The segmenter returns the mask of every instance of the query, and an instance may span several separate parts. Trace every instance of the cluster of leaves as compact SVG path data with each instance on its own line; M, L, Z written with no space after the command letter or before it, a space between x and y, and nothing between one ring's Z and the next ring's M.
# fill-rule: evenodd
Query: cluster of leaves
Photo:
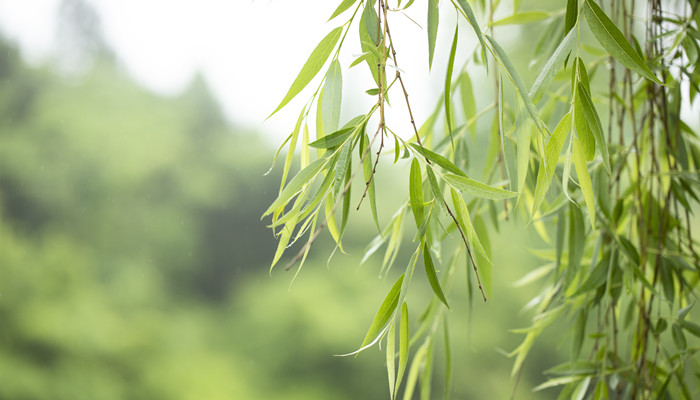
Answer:
M700 326L686 319L697 292L700 264L691 229L693 206L698 200L700 153L696 132L681 117L681 104L690 104L697 94L699 2L691 0L670 11L659 2L650 2L644 42L633 36L634 2L615 1L607 14L594 0L569 0L565 9L557 11L520 11L520 2L515 0L512 15L493 21L499 2L451 0L456 14L471 26L479 45L459 71L454 67L460 35L455 25L442 98L420 129L416 127L391 34L389 18L414 5L412 0L391 8L386 0L343 0L329 20L353 12L342 25L332 30L317 46L273 115L304 89L328 62L329 69L299 116L295 129L280 148L288 148L279 195L263 215L269 215L280 241L272 265L278 262L288 246L308 234L308 241L286 268L302 264L315 240L326 227L340 250L351 206L349 192L361 169L364 189L379 235L369 244L365 259L387 244L380 275L388 273L403 240L406 219L414 216L413 255L382 303L357 353L385 339L391 398L395 397L404 381L403 397L410 400L420 377L421 398L430 398L434 344L442 327L446 352L446 395L450 385L450 355L446 311L455 273L462 264L473 270L467 288L471 300L474 285L485 301L491 279L491 257L486 220L496 227L501 219L520 215L552 248L538 253L547 263L523 277L522 284L548 277L539 296L528 305L537 311L521 345L510 354L515 358L513 373L518 374L536 337L556 319L571 318L574 322L570 362L548 371L553 377L538 388L562 386L561 398L658 397L690 398L693 390L685 364L700 348L689 346L686 335L700 336ZM362 53L349 67L366 62L376 88L367 91L378 99L368 111L339 127L343 72L338 57L348 31L358 25ZM526 85L516 65L494 37L494 26L526 24L533 21L550 22L536 48L544 62L532 86ZM396 165L402 158L410 162L406 200L383 229L379 226L373 177L380 157L389 155ZM427 280L435 296L420 317L420 329L409 334L407 297L415 268L422 255ZM491 142L480 181L469 177L465 171L477 120L492 113ZM415 133L408 139L397 134L385 118L388 92L398 83ZM468 67L484 67L494 78L494 102L478 112ZM432 65L439 19L438 0L427 1L428 64ZM288 183L287 178L300 141L301 169ZM309 138L309 118L315 102L316 141ZM608 101L607 132L596 104ZM607 89L600 70L611 65ZM686 98L680 89L685 82L691 89ZM483 31L477 11L488 19ZM409 350L417 345L409 368ZM461 107L455 106L455 94L461 99ZM444 116L444 131L436 123ZM385 140L394 144L385 152ZM452 237L461 241L449 247Z

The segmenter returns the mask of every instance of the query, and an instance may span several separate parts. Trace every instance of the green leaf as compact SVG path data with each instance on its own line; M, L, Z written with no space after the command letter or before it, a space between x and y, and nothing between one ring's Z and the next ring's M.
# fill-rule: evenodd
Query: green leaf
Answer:
M563 33L568 34L575 25L578 19L578 0L568 0L567 5L565 21L565 29Z
M555 171L558 159L571 126L571 113L567 113L559 122L548 142L545 149L545 160L540 165L538 172L532 211L533 216L539 208L550 185Z
M486 51L486 45L484 40L484 36L479 26L473 11L468 1L466 0L456 0L463 12L465 17L472 27L481 45L482 51L482 57L484 61L484 65L488 65L486 61L487 60Z
M598 288L606 283L606 279L608 275L609 263L610 262L609 258L605 258L600 260L593 270L589 274L584 282L575 293L575 295L579 295Z
M395 387L394 386L393 395L395 396L400 386L407 363L409 354L409 344L410 340L409 331L409 315L406 302L402 304L399 334L399 358L398 369Z
M580 186L588 212L591 226L595 230L595 208L593 188L590 176L587 167L583 150L578 138L574 137L573 140L573 148L574 162Z
M425 358L426 352L428 348L428 342L424 342L424 343L417 351L413 359L408 375L404 392L403 400L412 400L419 373L422 365Z
M403 273L397 280L388 293L377 312L363 341L361 346L361 350L374 341L381 332L391 317L398 304L401 287L405 275Z
M450 343L448 321L445 317L443 326L444 330L445 358L445 367L444 376L445 374L444 392L443 399L447 400L450 398L452 375L452 366L451 355L452 353Z
M534 104L538 103L548 88L557 72L560 67L563 66L564 61L571 51L575 42L576 36L575 31L570 31L565 37L544 66L530 89L528 96Z
M603 163L608 174L611 174L610 159L607 144L603 134L601 123L592 101L582 84L579 81L576 93L576 102L580 102L587 122L587 125L593 134L596 144L600 150Z
M363 174L365 182L369 182L369 186L367 189L367 194L373 219L377 229L381 231L379 227L375 191L375 186L374 179L372 179L372 154L371 149L368 149L369 145L369 139L366 133L366 126L363 125L362 130L362 137L359 148L359 156L361 159L366 150L368 154L364 158L362 167L363 169Z
M409 190L410 192L410 203L418 229L422 225L424 216L422 185L422 179L420 167L420 164L416 158L414 158L411 165L410 174Z
M328 20L329 21L331 20L345 11L353 5L356 1L357 0L343 0L336 9Z
M460 77L460 90L461 98L465 120L468 121L476 115L476 102L474 96L472 83L469 75L466 70ZM469 127L472 136L476 135L476 120Z
M615 25L598 5L594 1L586 0L583 9L586 20L591 30L596 38L605 50L619 62L626 67L636 72L646 78L658 84L662 83L652 72L626 39L624 35Z
M432 258L430 254L430 250L425 241L424 244L424 263L426 275L430 285L438 299L449 308L449 306L441 288L439 281L437 277L435 267Z
M433 152L424 147L421 146L414 143L410 143L411 147L426 158L432 162L438 165L444 169L457 175L460 175L466 177L466 174L461 170L451 161L443 156Z
M575 204L570 204L569 209L569 242L567 271L577 272L584 252L586 239L585 236L585 227L582 215L580 209Z
M323 123L325 131L333 132L338 130L340 116L342 97L342 72L340 64L337 59L330 64L323 90L323 95L322 100L323 104L322 108L323 112Z
M594 158L595 152L595 140L590 128L588 122L583 106L584 102L579 94L577 92L574 97L573 112L574 110L574 122L576 129L576 133L582 147L585 161L590 161Z
M525 124L517 135L517 170L518 180L517 184L518 191L523 192L525 185L525 181L527 176L529 160L530 160L530 153L532 129L532 125L528 124Z
M501 200L518 196L519 193L494 187L474 180L465 176L464 176L449 173L442 176L451 187L475 197L496 200Z
M300 113L293 132L290 135L288 139L290 143L285 160L281 181L280 192L281 192L285 183L290 169L292 164L297 143L301 127L302 121L303 123L306 107L304 107Z
M445 80L444 97L444 102L445 112L448 130L452 143L453 151L454 149L454 144L452 130L452 114L451 110L452 104L450 97L451 97L451 83L458 40L458 26L457 24L455 31L450 54L446 76Z
M672 326L672 334L673 340L676 346L683 355L687 350L687 341L683 332L680 325L675 322Z
M516 89L524 103L528 112L540 131L543 132L548 132L547 127L541 119L536 108L530 98L525 84L517 70L508 57L506 53L496 41L492 37L485 35L492 47L496 58L503 67L516 88Z
M388 377L388 381L390 394L390 398L393 399L394 397L394 391L396 375L395 374L395 322L391 322L391 325L387 336L386 351L386 361Z
M426 352L425 361L420 381L421 383L421 391L420 400L430 400L431 393L432 373L433 357L434 341L432 336L431 336L428 343L428 347Z
M432 62L434 53L438 27L439 19L438 0L428 0L427 25L428 42L429 58L429 69L432 65Z
M700 325L694 323L689 321L683 320L679 320L678 322L683 329L684 329L693 335L697 337L700 337Z
M365 27L366 32L371 40L375 47L379 44L379 22L377 14L374 8L375 0L368 0L365 4L365 8L363 14L363 20Z
M356 129L356 127L351 127L349 128L342 129L329 135L323 137L313 142L309 143L309 146L320 149L326 149L335 147L343 143Z
M520 25L532 22L539 21L549 18L551 16L549 12L538 10L531 10L518 13L503 18L493 22L493 26L509 25L514 24Z
M328 162L328 158L322 158L316 160L300 171L294 177L285 187L274 202L269 207L264 213L263 217L283 206L296 194L305 186L309 184L313 179Z
M325 63L340 38L342 31L342 27L337 27L327 34L312 52L285 96L276 109L267 117L269 118L281 109L290 101L302 90L306 87L311 80L315 77Z
M461 195L456 190L452 189L451 192L452 201L455 209L455 216L466 235L468 241L473 247L476 253L481 255L488 266L491 264L490 258L482 244L471 221L469 211L465 202ZM484 278L484 284L488 289L490 286L490 279Z
M689 305L679 310L677 317L680 320L684 320L687 315L695 303L694 302Z

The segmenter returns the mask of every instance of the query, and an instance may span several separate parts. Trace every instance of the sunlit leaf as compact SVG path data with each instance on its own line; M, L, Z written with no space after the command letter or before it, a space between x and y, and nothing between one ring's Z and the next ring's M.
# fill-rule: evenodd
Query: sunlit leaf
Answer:
M411 163L409 188L411 208L418 228L420 228L423 223L424 214L422 184L422 179L419 161L415 157Z
M559 122L548 142L545 149L545 159L540 165L538 172L532 211L533 216L539 208L550 185L553 178L557 163L567 136L570 130L571 124L571 114L567 113Z
M588 127L594 136L597 147L600 149L603 160L603 163L609 175L611 172L610 161L607 143L603 134L601 123L596 110L591 99L582 84L579 82L576 92L576 102L581 105Z
M295 176L285 187L276 199L263 214L263 217L271 213L287 203L288 201L313 179L328 162L328 158L322 158L316 160L300 171Z
M439 19L438 0L428 0L427 24L428 44L428 48L429 56L428 54L429 67L431 67L434 53L438 27Z
M595 228L595 211L594 194L591 179L587 167L583 150L578 138L574 137L573 140L573 152L576 171L581 189L588 212L590 222L592 228Z
M323 95L322 99L323 105L323 123L325 131L330 132L338 131L340 116L342 97L342 72L340 64L337 59L330 64L323 90Z
M401 275L397 280L390 290L380 306L360 347L363 348L374 340L378 336L393 314L397 306L404 275Z
M329 135L324 136L316 141L310 143L309 146L321 149L325 149L335 147L339 145L345 141L356 129L356 127L350 127L335 132Z
M519 25L543 20L549 18L551 15L547 11L531 10L527 11L516 13L493 22L492 26L509 25L514 24Z
M333 13L328 20L329 21L331 20L345 11L353 5L357 0L343 0L336 9Z
M337 27L330 32L317 46L312 52L285 96L276 109L272 112L268 118L273 115L282 108L297 95L300 91L304 89L320 70L325 63L340 38L342 31L342 27Z
M494 187L474 180L465 176L448 173L443 175L443 177L448 184L455 189L476 197L494 200L501 200L514 197L519 193Z

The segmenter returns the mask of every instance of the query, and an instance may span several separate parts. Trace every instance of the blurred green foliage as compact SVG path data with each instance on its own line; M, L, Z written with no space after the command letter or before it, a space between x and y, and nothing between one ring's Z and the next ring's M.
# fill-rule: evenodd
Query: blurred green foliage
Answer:
M347 343L360 343L377 305L393 279L376 279L377 267L371 262L359 268L358 228L348 234L348 256L336 255L329 269L324 258L311 260L291 288L292 275L279 272L270 277L267 272L276 242L259 218L276 193L279 177L263 177L272 155L258 136L238 131L226 122L202 77L196 77L185 92L174 98L159 97L134 84L112 57L98 57L90 71L68 78L50 67L27 68L14 46L0 39L0 335L0 399L329 399L386 398L387 390L382 352L372 351L352 359L332 356L353 351ZM452 321L454 361L466 375L453 377L455 398L506 398L514 380L508 380L512 361L499 354L514 348L520 338L506 329L527 325L527 317L517 312L533 293L509 287L535 259L515 243L528 243L511 230L502 229L491 242L509 244L510 251L497 251L494 301L469 311L466 299L455 298ZM529 389L542 380L542 366L556 364L554 344L562 340L553 335L534 348L530 368L520 379L518 399L543 398L554 393L531 393ZM430 288L418 278L415 284L424 286L424 302L410 305L419 309L429 302ZM375 228L369 222L359 227L363 238ZM391 177L378 177L389 185Z

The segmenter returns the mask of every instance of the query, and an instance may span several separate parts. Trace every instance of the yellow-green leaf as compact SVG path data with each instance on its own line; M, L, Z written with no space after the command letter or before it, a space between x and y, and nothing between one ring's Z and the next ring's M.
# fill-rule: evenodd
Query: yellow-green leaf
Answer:
M428 40L429 58L429 67L431 67L434 53L436 39L439 20L438 0L428 0L427 27Z
M571 114L567 113L559 122L548 142L545 149L545 159L540 165L538 172L534 199L533 203L532 214L534 215L539 208L550 185L555 171L558 159L571 126Z
M494 187L474 180L465 176L448 173L442 176L448 184L452 187L475 197L496 200L500 200L515 197L519 193Z
M312 52L285 96L276 109L269 116L273 115L282 108L297 95L300 91L304 89L320 70L325 63L340 38L342 31L342 27L337 27L324 37Z
M587 167L583 150L578 138L574 137L573 140L573 152L576 171L581 189L588 212L592 228L595 228L595 211L594 194L591 179Z
M492 25L495 26L517 24L523 24L532 22L539 21L546 19L550 17L550 13L545 11L537 10L532 10L513 14L513 15L494 21Z
M328 158L324 158L316 160L300 171L294 177L285 187L276 199L262 215L265 216L276 210L280 207L283 206L296 194L305 186L310 183L313 179L328 162Z
M337 130L339 125L342 97L342 72L340 64L338 60L334 60L330 65L329 69L326 76L326 80L324 84L322 101L323 119L324 130L328 132L333 132Z
M402 304L399 333L399 358L398 369L395 386L393 393L394 397L399 388L404 374L408 359L409 351L409 344L410 340L409 333L409 316L407 306L405 302Z
M397 280L388 293L377 312L364 339L362 345L359 347L363 348L374 341L374 340L381 332L391 317L398 304L399 297L404 277L403 273Z
M353 5L356 1L357 0L343 0L336 9L328 20L329 21L331 20L345 11Z
M419 229L423 222L424 214L422 184L422 179L419 161L415 157L411 164L409 188L410 194L410 203L417 226Z

